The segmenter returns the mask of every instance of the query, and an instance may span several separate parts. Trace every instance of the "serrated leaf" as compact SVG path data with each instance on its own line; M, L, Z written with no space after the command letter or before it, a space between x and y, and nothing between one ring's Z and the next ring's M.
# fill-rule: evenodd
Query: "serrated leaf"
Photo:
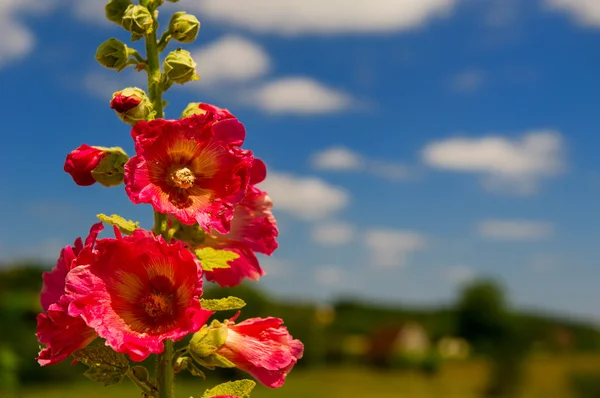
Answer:
M84 376L85 376L91 380L102 383L105 387L108 386L120 383L123 380L125 373L113 372L100 367L91 367L84 372Z
M241 309L246 305L245 301L236 297L230 296L226 298L216 299L201 299L201 304L202 308L212 311L223 311Z
M215 269L225 269L230 268L229 262L239 258L239 254L231 251L225 250L217 250L213 248L209 247L205 247L200 249L196 249L194 252L200 261L202 265L203 271L211 271Z
M205 392L202 398L209 398L223 396L233 396L237 397L248 398L251 392L256 385L254 381L245 379L221 384Z
M134 222L130 220L127 220L119 215L113 214L110 216L101 213L96 216L101 221L109 224L118 227L121 232L126 235L131 235L135 229L139 228L139 222Z
M129 363L125 356L112 350L111 348L104 346L89 346L84 349L78 350L73 353L74 358L90 368L83 374L92 380L103 383L106 386L119 383L126 374L129 369Z

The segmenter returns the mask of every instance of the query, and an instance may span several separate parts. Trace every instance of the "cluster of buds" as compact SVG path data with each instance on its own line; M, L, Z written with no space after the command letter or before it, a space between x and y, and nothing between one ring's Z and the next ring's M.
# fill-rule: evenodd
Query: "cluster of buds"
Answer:
M158 40L157 9L165 0L141 0L136 5L130 0L109 0L105 8L107 18L131 33L131 41L146 40L145 57L116 38L110 38L98 47L95 58L103 66L119 72L130 65L147 73L148 88L128 87L113 93L109 106L129 127L135 154L130 157L120 148L81 145L66 156L64 169L78 185L124 186L126 194L133 204L149 204L153 207L155 224L152 230L140 229L140 224L116 215L97 215L101 222L93 225L86 239L77 238L72 246L66 246L61 252L54 269L45 273L41 297L43 312L38 315L38 341L44 345L37 359L42 366L59 363L70 356L91 368L85 375L108 386L127 376L139 387L146 398L173 398L173 374L186 369L196 376L204 376L198 365L207 369L220 367L241 369L268 387L281 387L289 373L303 354L304 345L291 336L280 318L250 318L236 324L236 317L222 321L209 319L219 311L240 310L246 303L235 297L209 300L202 298L204 283L211 282L223 287L234 287L249 279L257 281L264 275L256 254L271 255L277 248L278 227L272 212L273 201L257 185L266 178L267 168L250 150L243 148L246 132L241 122L229 110L199 102L190 103L176 120L165 120L162 94L174 84L183 84L199 79L190 51L178 48L167 54L161 65L160 56L171 40L191 44L198 35L200 24L196 17L185 12L176 12ZM246 398L256 383L249 379L222 384L206 391L203 397L224 398ZM159 355L154 379L142 365L131 366L130 361L140 362L152 355ZM104 227L104 222L113 226L114 238L97 238ZM173 344L192 334L189 344L174 350Z

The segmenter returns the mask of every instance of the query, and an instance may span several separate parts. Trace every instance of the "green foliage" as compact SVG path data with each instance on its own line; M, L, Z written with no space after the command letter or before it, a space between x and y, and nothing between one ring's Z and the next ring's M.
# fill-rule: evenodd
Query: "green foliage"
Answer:
M594 372L595 373L587 372L578 372L570 375L569 378L570 386L573 393L574 398L600 398L600 373Z
M223 269L230 268L230 262L240 257L238 253L225 250L217 250L213 248L209 247L203 247L205 248L198 249L194 251L195 255L197 256L201 263L204 271L211 271L217 269Z
M491 342L500 338L499 334L507 321L508 314L502 289L495 282L487 280L480 280L466 286L462 293L457 306L457 319L458 335L470 341L479 351L485 351Z
M243 308L246 304L241 298L230 296L225 298L219 299L201 299L201 304L202 308L212 311L224 311L237 310Z
M74 352L73 356L78 361L90 368L83 374L93 381L101 382L106 386L116 384L122 381L122 380L129 370L129 363L124 355L116 352L109 347L105 346L89 346L84 349L79 350Z
M244 398L248 398L251 392L257 384L251 380L239 380L237 381L229 382L221 384L205 392L202 398L208 398L222 396L232 396Z
M110 216L101 213L96 216L101 221L110 224L110 225L117 226L121 232L126 235L131 235L135 229L139 228L139 222L134 222L130 220L127 220L119 215L113 214Z

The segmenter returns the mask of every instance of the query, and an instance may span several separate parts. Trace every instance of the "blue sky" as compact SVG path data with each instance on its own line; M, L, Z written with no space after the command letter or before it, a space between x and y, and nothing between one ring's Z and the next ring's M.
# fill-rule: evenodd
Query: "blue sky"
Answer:
M600 110L600 5L584 0L347 0L340 8L337 1L217 0L184 0L164 7L164 17L179 9L196 12L203 26L197 42L187 48L195 55L201 80L186 87L175 87L167 93L167 117L176 118L188 102L210 102L230 109L247 127L246 145L269 165L269 177L263 185L273 198L281 233L279 251L262 262L269 274L260 285L279 296L325 300L341 296L429 305L453 301L461 284L479 275L500 277L518 308L536 308L599 320L600 241ZM54 261L61 247L86 233L98 212L121 214L150 226L151 207L131 205L122 188L77 187L62 169L65 155L79 144L119 146L133 153L128 131L107 106L113 91L145 82L132 71L115 74L94 63L95 46L112 36L128 40L121 28L102 20L104 1L0 1L0 75L3 145L0 209L0 260L8 262L27 257Z

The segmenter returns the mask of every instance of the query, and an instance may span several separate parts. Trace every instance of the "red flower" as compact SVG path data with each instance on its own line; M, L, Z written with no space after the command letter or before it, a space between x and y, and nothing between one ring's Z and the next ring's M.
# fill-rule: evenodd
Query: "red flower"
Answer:
M257 280L265 274L253 252L258 252L269 255L278 247L276 240L278 233L276 221L271 212L272 202L266 193L250 185L243 199L235 206L230 231L226 235L213 230L208 234L191 228L191 235L196 238L196 242L191 241L186 233L181 236L176 236L188 244L192 249L207 247L234 252L239 256L235 260L229 262L230 268L214 269L205 273L207 280L218 284L223 287L231 287L239 285L244 279ZM254 159L250 180L251 185L261 182L266 177L266 167L260 159Z
M70 174L77 185L84 186L88 186L92 185L96 182L91 173L96 167L102 159L106 156L106 152L100 149L83 144L67 155L63 170Z
M136 146L137 155L131 158L125 167L125 178L126 190L133 203L151 203L156 211L171 214L184 224L191 225L198 223L207 233L211 228L221 233L229 232L234 205L243 198L248 185L253 158L252 153L239 148L245 137L244 126L234 118L219 119L219 115L209 111L202 115L195 115L179 120L167 120L159 119L148 122L139 122L134 126L132 133Z
M213 313L201 308L199 298L202 294L202 269L196 257L179 243L167 244L163 239L139 228L130 236L99 240L96 245L97 253L95 261L73 269L67 276L66 285L69 315L82 318L98 335L106 340L106 344L118 352L127 354L135 361L142 361L152 353L160 353L164 350L163 341L168 339L176 341L200 329Z
M220 355L233 363L239 368L249 373L266 386L274 388L281 387L284 383L286 377L298 360L302 358L304 347L300 340L294 340L285 327L282 320L277 318L252 318L237 324L227 323L228 332L225 343L217 349L216 354Z
M58 363L72 354L75 350L83 348L97 337L95 331L89 327L81 317L71 317L67 312L68 303L65 298L65 279L68 273L74 268L93 259L94 245L98 234L104 228L100 222L91 227L90 233L84 244L80 237L75 241L74 247L66 246L62 251L54 269L43 274L44 281L41 294L41 302L44 312L37 316L37 335L39 342L45 344L46 348L41 350L37 359L42 366Z

